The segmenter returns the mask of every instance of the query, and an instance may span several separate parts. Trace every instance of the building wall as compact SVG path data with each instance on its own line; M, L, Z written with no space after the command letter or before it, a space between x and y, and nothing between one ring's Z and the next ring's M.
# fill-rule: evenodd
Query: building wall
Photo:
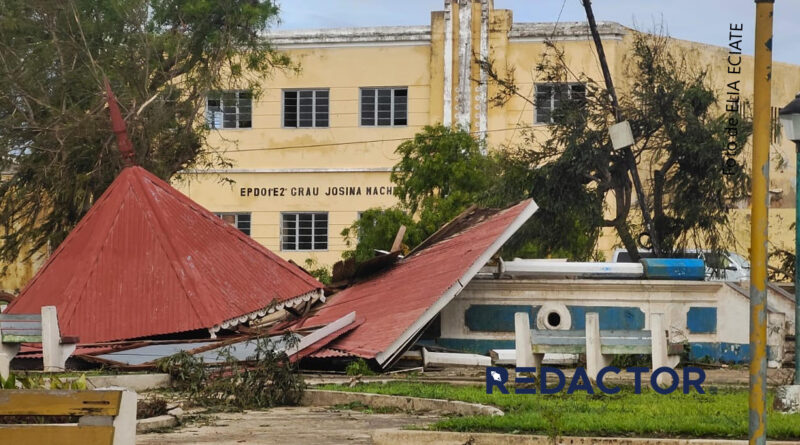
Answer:
M444 11L432 11L430 26L277 32L272 40L302 67L299 73L278 73L263 84L264 93L254 104L252 129L219 131L211 137L212 145L223 148L234 164L233 170L189 174L188 181L177 185L191 197L211 210L251 212L253 224L252 236L267 247L299 262L310 256L328 266L339 259L345 245L339 233L370 206L389 207L397 201L390 193L366 196L366 187L390 187L389 172L397 160L394 149L429 123L464 124L479 137L485 137L490 149L522 143L520 127L530 126L536 138L547 138L547 125L534 125L533 104L516 96L500 108L486 102L498 91L495 86L482 87L479 81L484 79L474 56L492 59L500 73L513 66L519 90L532 99L538 75L535 68L546 48L544 40L552 37L565 50L565 59L572 71L600 81L602 76L586 23L534 24L513 23L513 11L494 9L492 0L444 0ZM772 146L772 169L773 211L770 218L772 242L781 247L791 247L791 210L794 204L794 150L789 142L783 141ZM278 244L280 211L329 211L329 250L314 252L281 252ZM365 127L359 125L359 88L371 86L408 86L409 109L408 125L399 127ZM296 88L327 88L330 92L330 128L282 129L281 90ZM742 99L752 96L752 57L742 56L742 75L727 74L728 48L674 40L673 47L687 55L697 68L710 68L710 84L723 94L729 81L738 80ZM626 88L624 63L633 39L631 30L611 22L598 25L618 88ZM800 67L776 62L773 80L773 104L787 103L800 88ZM749 244L748 203L742 202L732 217L737 242L734 250L746 255ZM613 231L605 230L598 247L607 260L620 243ZM242 196L241 189L283 187L288 191L280 197ZM325 189L341 186L361 187L361 196L325 196ZM312 197L289 194L293 187L309 187L320 192ZM232 186L218 182L222 176L237 182ZM642 170L643 181L651 181L650 171ZM742 153L739 162L746 164L750 153Z
M731 362L746 362L749 356L749 340L747 328L749 316L749 301L745 291L721 282L690 282L647 280L523 280L495 280L475 279L452 301L442 310L437 343L446 347L484 354L490 349L514 349L514 312L528 312L532 329L553 329L584 330L586 312L599 312L600 330L650 330L650 313L662 313L672 342L686 342L690 347L690 357L695 360L707 359ZM790 295L771 288L768 295L770 336L768 340L770 359L774 365L782 359L785 333L794 331L794 304ZM561 323L555 327L544 322L550 312L559 312Z

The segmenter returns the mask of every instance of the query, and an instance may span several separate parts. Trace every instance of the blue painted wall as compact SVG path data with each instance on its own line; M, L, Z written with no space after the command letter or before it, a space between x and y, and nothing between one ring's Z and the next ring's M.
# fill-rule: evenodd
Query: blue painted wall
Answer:
M645 325L645 315L642 310L636 307L582 306L568 306L572 321L571 330L585 330L585 318L587 312L597 312L599 315L600 330L643 330Z
M435 343L440 346L456 350L478 354L487 355L491 349L515 349L515 340L473 339L445 338L438 338Z
M710 360L715 362L730 363L745 363L749 362L750 356L750 344L741 344L721 342L720 343L704 342L694 342L690 344L689 361ZM775 352L771 347L767 345L767 357L774 360Z
M717 321L717 308L713 307L690 307L690 308L687 314L687 327L690 333L716 333Z
M535 327L536 308L529 305L471 305L465 312L465 323L468 329L472 331L497 332L515 332L514 321L515 313L520 312L528 313L530 325Z

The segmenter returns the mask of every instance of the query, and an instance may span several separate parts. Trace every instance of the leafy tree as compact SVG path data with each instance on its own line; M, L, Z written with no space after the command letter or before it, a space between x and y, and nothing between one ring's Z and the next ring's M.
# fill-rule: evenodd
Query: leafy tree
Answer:
M347 246L353 248L344 253L344 257L355 257L359 262L374 256L373 249L390 249L400 225L405 225L407 229L404 241L406 247L414 247L444 224L473 204L482 201L492 184L493 159L481 153L480 143L465 130L438 125L427 126L411 140L402 143L396 151L402 158L392 169L391 179L395 185L394 193L400 201L397 206L387 209L374 208L363 212L360 219L342 231Z
M209 92L233 89L249 90L257 96L259 83L274 70L292 66L287 57L273 50L263 33L277 20L278 8L272 0L61 0L0 0L0 119L0 171L9 172L0 185L0 221L4 223L0 260L11 262L23 254L57 246L113 180L123 166L110 129L102 78L108 77L122 109L136 153L136 162L166 180L182 169L228 165L221 153L205 141L210 131L198 115Z
M614 150L608 136L608 127L616 122L607 90L586 75L573 73L566 64L563 50L550 42L545 56L537 68L541 81L561 87L561 107L554 112L549 137L543 140L530 133L515 155L515 162L521 166L522 178L530 184L530 193L542 207L535 219L539 221L540 237L549 241L541 246L557 246L566 229L582 248L593 245L602 227L613 228L633 259L638 257L638 245L647 246L656 235L663 253L669 254L692 246L719 249L730 239L728 213L732 203L745 198L749 178L742 169L724 174L724 150L730 136L743 148L752 130L750 119L742 116L729 130L728 118L708 80L708 69L700 67L684 52L672 47L668 37L636 33L625 63L627 86L619 89L621 114L630 122L636 142L633 151L637 166L651 178L646 185L648 212L654 222L655 233L647 233L642 224L642 213L632 202L632 186L624 155ZM489 60L480 63L500 90L494 104L503 104L515 95L535 104L533 100L520 94L513 79L513 71L500 76ZM586 84L586 97L570 98L564 93L567 83L576 81ZM612 203L612 218L606 218L606 203Z

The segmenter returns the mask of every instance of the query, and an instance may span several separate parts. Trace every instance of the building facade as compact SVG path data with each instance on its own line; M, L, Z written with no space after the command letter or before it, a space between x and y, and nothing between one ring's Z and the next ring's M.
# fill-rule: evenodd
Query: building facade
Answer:
M270 39L300 67L299 72L277 72L262 85L262 94L254 99L249 91L224 91L209 95L204 117L213 129L208 142L233 162L233 168L185 172L174 186L281 256L301 264L310 258L325 266L336 262L347 247L341 234L365 209L396 204L389 175L397 160L396 147L429 124L461 125L485 140L489 150L522 142L521 128L529 128L536 137L546 138L550 113L558 100L552 86L541 82L536 67L546 49L545 40L553 40L561 47L570 70L599 81L603 79L587 23L514 23L512 11L495 9L492 0L444 0L444 10L432 12L430 25L272 32ZM772 149L770 237L777 246L792 248L793 234L789 227L794 220L794 177L795 151L791 142L775 138ZM737 80L741 98L752 97L752 57L731 55L732 48L675 40L674 44L710 70L710 81L723 99L730 82ZM619 86L625 86L624 60L631 47L634 31L613 22L598 23L612 75ZM513 67L518 89L537 104L515 97L499 108L489 103L497 92L475 59L492 60L500 74ZM789 102L800 89L800 66L774 62L772 103L775 109ZM733 218L739 244L734 249L747 256L749 229L747 203L742 203ZM618 242L612 231L606 231L598 247L607 260ZM29 279L34 270L26 266L24 276L11 277L13 284L0 282L1 289L13 290ZM730 57L739 62L741 75L729 74ZM581 84L570 84L567 95L580 95L584 90ZM743 25L742 39L753 38L749 23ZM746 151L738 161L745 164L750 155Z
M495 9L491 0L444 0L444 10L432 12L430 26L358 28L274 32L271 37L276 46L300 65L300 73L279 73L263 85L263 93L256 101L245 91L232 91L208 97L207 119L215 131L210 142L224 149L235 165L229 170L193 172L177 187L282 256L301 263L310 257L327 266L338 260L347 247L340 231L359 218L359 213L371 207L386 207L395 204L389 174L397 160L394 149L428 124L460 125L486 140L489 150L520 142L520 128L529 127L537 137L546 137L548 119L557 99L551 85L537 82L536 66L546 48L545 39L554 40L563 49L570 70L598 80L602 78L587 23L514 23L512 11ZM794 151L789 141L776 142L773 149L771 236L778 245L791 246L790 234L794 197ZM734 78L727 70L731 48L674 40L678 46L711 70L710 81L721 94ZM613 76L624 86L624 58L631 45L633 31L615 23L599 23L599 29ZM499 71L513 67L519 90L535 100L535 106L520 98L513 98L502 107L493 107L489 100L497 92L475 59L492 60ZM773 103L776 107L788 102L800 88L800 67L775 62L773 82ZM734 217L740 253L747 254L749 224L745 202ZM752 95L752 57L741 56L740 92L743 99ZM605 233L599 247L607 259L617 242L612 232ZM568 95L581 95L584 90L581 84L569 85ZM236 182L232 185L219 182L221 176ZM746 162L746 152L739 161Z

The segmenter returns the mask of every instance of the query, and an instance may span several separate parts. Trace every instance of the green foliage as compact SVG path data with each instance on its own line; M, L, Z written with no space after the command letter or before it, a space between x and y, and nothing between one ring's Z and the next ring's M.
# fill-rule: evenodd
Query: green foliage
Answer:
M372 208L362 212L361 217L351 225L342 230L341 234L344 238L348 250L343 253L343 257L348 258L353 257L358 261L364 261L375 256L373 249L390 250L400 226L405 225L407 229L404 238L404 250L421 242L427 236L408 213L396 206L388 209Z
M704 387L708 394L699 394L693 390L689 395L679 391L666 395L659 395L645 386L641 394L634 394L632 386L620 385L623 391L614 395L597 394L589 395L581 391L572 394L534 395L515 394L509 385L510 394L486 394L484 386L468 386L426 383L394 382L385 384L374 383L362 384L351 387L327 384L326 389L454 400L498 406L505 412L505 416L470 416L445 419L434 424L432 429L468 432L490 432L544 434L552 437L571 436L700 437L727 439L745 439L748 433L747 388L735 389ZM797 440L800 436L800 414L775 413L768 403L767 436L772 440Z
M82 374L77 378L73 379L69 378L61 378L55 375L51 375L39 373L27 373L20 376L11 373L7 379L3 379L0 375L0 390L7 389L62 390L87 390L87 382L86 375Z
M280 405L294 405L299 403L305 386L296 364L290 361L284 350L296 345L299 341L297 337L288 333L280 341L273 343L268 337L251 340L255 346L255 355L245 362L238 361L232 354L230 346L222 349L218 359L220 363L209 369L200 359L184 352L163 359L158 362L159 369L172 375L176 390L183 391L192 403L202 406L239 409L252 409L270 407Z
M200 115L208 92L236 89L251 90L255 98L260 92L259 84L275 69L291 66L286 56L273 50L263 35L277 19L278 7L272 0L115 0L105 1L83 0L43 1L4 0L0 17L0 146L0 172L11 172L0 185L1 259L8 263L46 247L55 248L119 173L123 165L111 130L102 81L107 76L120 104L136 154L136 162L165 180L184 169L217 167L229 164L219 151L207 143L208 129Z
M566 62L564 50L550 41L541 63L537 67L538 81L555 85L557 91L565 91L567 83L580 82L586 86L586 97L563 97L545 136L540 132L524 131L524 141L517 146L508 148L498 193L525 191L537 201L540 209L518 238L529 245L522 250L534 256L562 256L589 259L602 227L613 228L634 259L638 257L638 247L648 247L653 236L643 225L644 215L634 197L630 169L631 162L644 178L647 214L653 221L662 254L669 254L693 247L721 250L732 238L728 216L733 203L746 197L749 178L742 169L725 175L723 168L729 135L743 148L753 130L749 116L740 117L731 131L726 113L709 81L708 70L694 62L691 55L671 45L668 37L634 32L631 49L623 62L627 83L617 84L621 115L630 123L636 143L632 148L633 160L612 148L607 129L616 122L609 92L596 81L583 74L573 72ZM499 105L520 92L514 89L513 76L502 78L488 65L490 79L506 93L496 96Z
M305 268L308 272L311 275L324 284L327 285L331 284L332 277L330 268L320 265L316 259L312 258L307 258L305 261Z
M342 255L346 258L355 257L359 262L374 256L374 249L389 250L400 226L405 225L407 229L404 240L405 250L414 247L468 207L481 201L487 194L493 179L492 172L495 166L492 158L482 154L479 142L468 131L438 125L427 126L411 140L402 143L395 152L401 156L400 161L392 168L391 179L395 185L394 191L400 202L397 206L388 209L372 208L362 213L361 218L341 232L349 249Z
M346 375L353 376L364 376L375 375L375 373L369 366L365 360L360 358L353 361L348 364L345 370Z
M431 233L469 206L479 200L486 192L491 182L491 174L492 166L489 157L482 155L479 143L469 132L457 128L438 126L427 126L411 140L401 143L395 152L402 157L392 170L391 179L395 186L395 195L399 198L401 207L412 215L419 215L420 225L425 232Z

